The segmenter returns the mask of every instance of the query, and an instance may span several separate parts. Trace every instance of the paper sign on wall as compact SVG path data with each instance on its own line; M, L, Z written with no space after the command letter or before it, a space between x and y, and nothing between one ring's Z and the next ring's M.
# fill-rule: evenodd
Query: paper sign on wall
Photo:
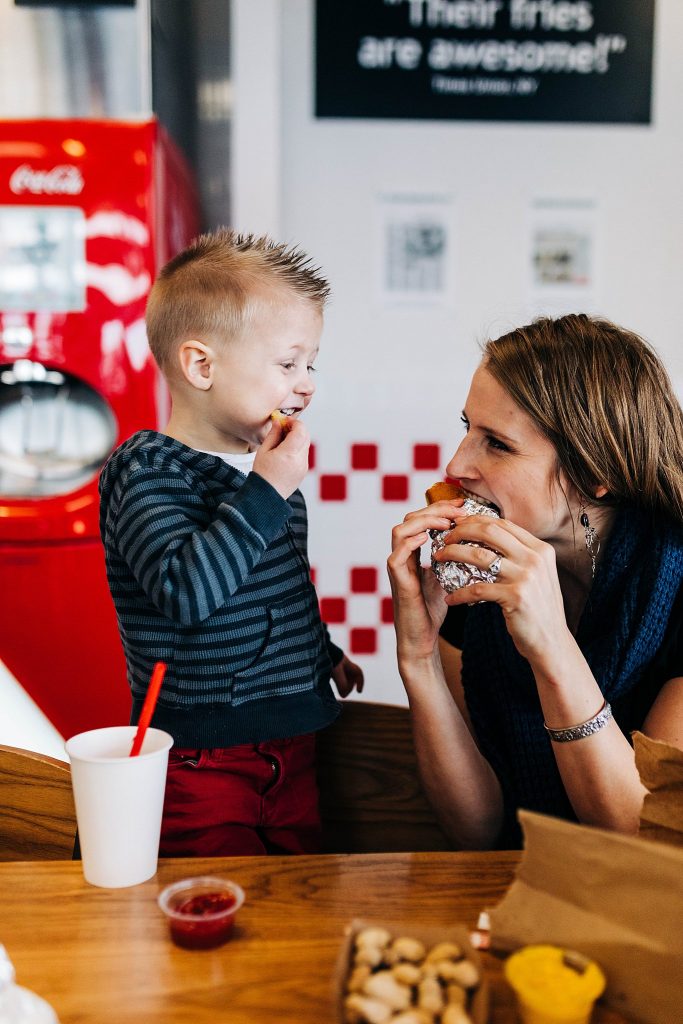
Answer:
M450 197L425 194L398 193L381 195L377 203L376 253L377 257L377 282L380 301L386 305L405 302L433 306L454 305L454 254L453 203Z
M598 223L598 207L595 200L576 198L538 198L532 202L529 213L528 264L529 299L533 315L539 314L560 315L570 312L594 312L598 305L599 242Z

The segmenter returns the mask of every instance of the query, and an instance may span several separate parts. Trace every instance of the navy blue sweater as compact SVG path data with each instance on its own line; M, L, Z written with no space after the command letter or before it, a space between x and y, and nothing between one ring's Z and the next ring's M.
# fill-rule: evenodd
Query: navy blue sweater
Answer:
M665 682L683 675L683 529L662 517L653 518L626 505L619 508L575 636L603 695L611 704L615 720L625 735L641 727ZM467 706L480 750L498 776L503 791L505 818L499 846L520 846L522 836L515 815L519 807L572 820L577 820L556 762L554 748L543 725L543 716L537 685L529 663L517 652L497 603L451 607L440 632L446 641L462 651L462 683Z
M246 477L216 456L201 453L155 431L140 431L119 447L104 466L100 481L100 522L109 584L116 609L133 699L132 722L138 719L154 663L163 660L168 668L152 724L171 733L177 746L194 748L221 747L299 735L320 729L336 718L338 708L329 683L332 665L341 657L321 621L307 557L307 522L304 498L298 490L286 501L254 471Z

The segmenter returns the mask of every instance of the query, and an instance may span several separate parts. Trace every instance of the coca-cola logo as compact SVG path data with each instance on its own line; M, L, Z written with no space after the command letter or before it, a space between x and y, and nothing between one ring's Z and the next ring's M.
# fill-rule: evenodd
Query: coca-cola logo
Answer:
M9 186L12 192L17 195L28 193L36 195L44 194L51 195L79 195L84 187L84 180L78 167L68 164L58 165L48 170L37 170L26 163L16 168L10 179Z

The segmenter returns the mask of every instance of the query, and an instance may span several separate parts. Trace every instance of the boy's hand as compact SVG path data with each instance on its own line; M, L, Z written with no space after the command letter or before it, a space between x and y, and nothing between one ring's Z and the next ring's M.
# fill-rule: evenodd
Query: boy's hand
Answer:
M297 488L303 480L308 470L308 459L310 444L310 437L307 429L303 423L294 419L289 419L286 430L278 421L273 421L271 428L257 452L253 467L254 471L267 481L286 500Z
M364 684L364 677L362 669L344 655L342 659L332 671L332 678L339 693L342 698L346 698L355 688L358 693L362 692Z

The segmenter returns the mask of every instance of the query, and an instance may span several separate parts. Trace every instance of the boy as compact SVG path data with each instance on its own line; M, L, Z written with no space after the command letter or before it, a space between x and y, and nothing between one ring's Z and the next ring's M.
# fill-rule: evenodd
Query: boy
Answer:
M165 661L168 669L152 724L175 737L169 763L160 852L167 856L315 852L320 840L314 755L316 731L331 723L339 712L328 681L333 677L342 697L363 686L362 672L333 645L321 620L308 565L306 507L298 486L308 470L309 433L298 418L314 394L313 373L329 286L303 253L265 239L223 230L202 236L165 266L150 293L146 318L150 349L168 382L173 411L165 432L140 431L114 451L101 475L101 526L109 583L116 608L133 698L132 722L137 722L154 662Z

